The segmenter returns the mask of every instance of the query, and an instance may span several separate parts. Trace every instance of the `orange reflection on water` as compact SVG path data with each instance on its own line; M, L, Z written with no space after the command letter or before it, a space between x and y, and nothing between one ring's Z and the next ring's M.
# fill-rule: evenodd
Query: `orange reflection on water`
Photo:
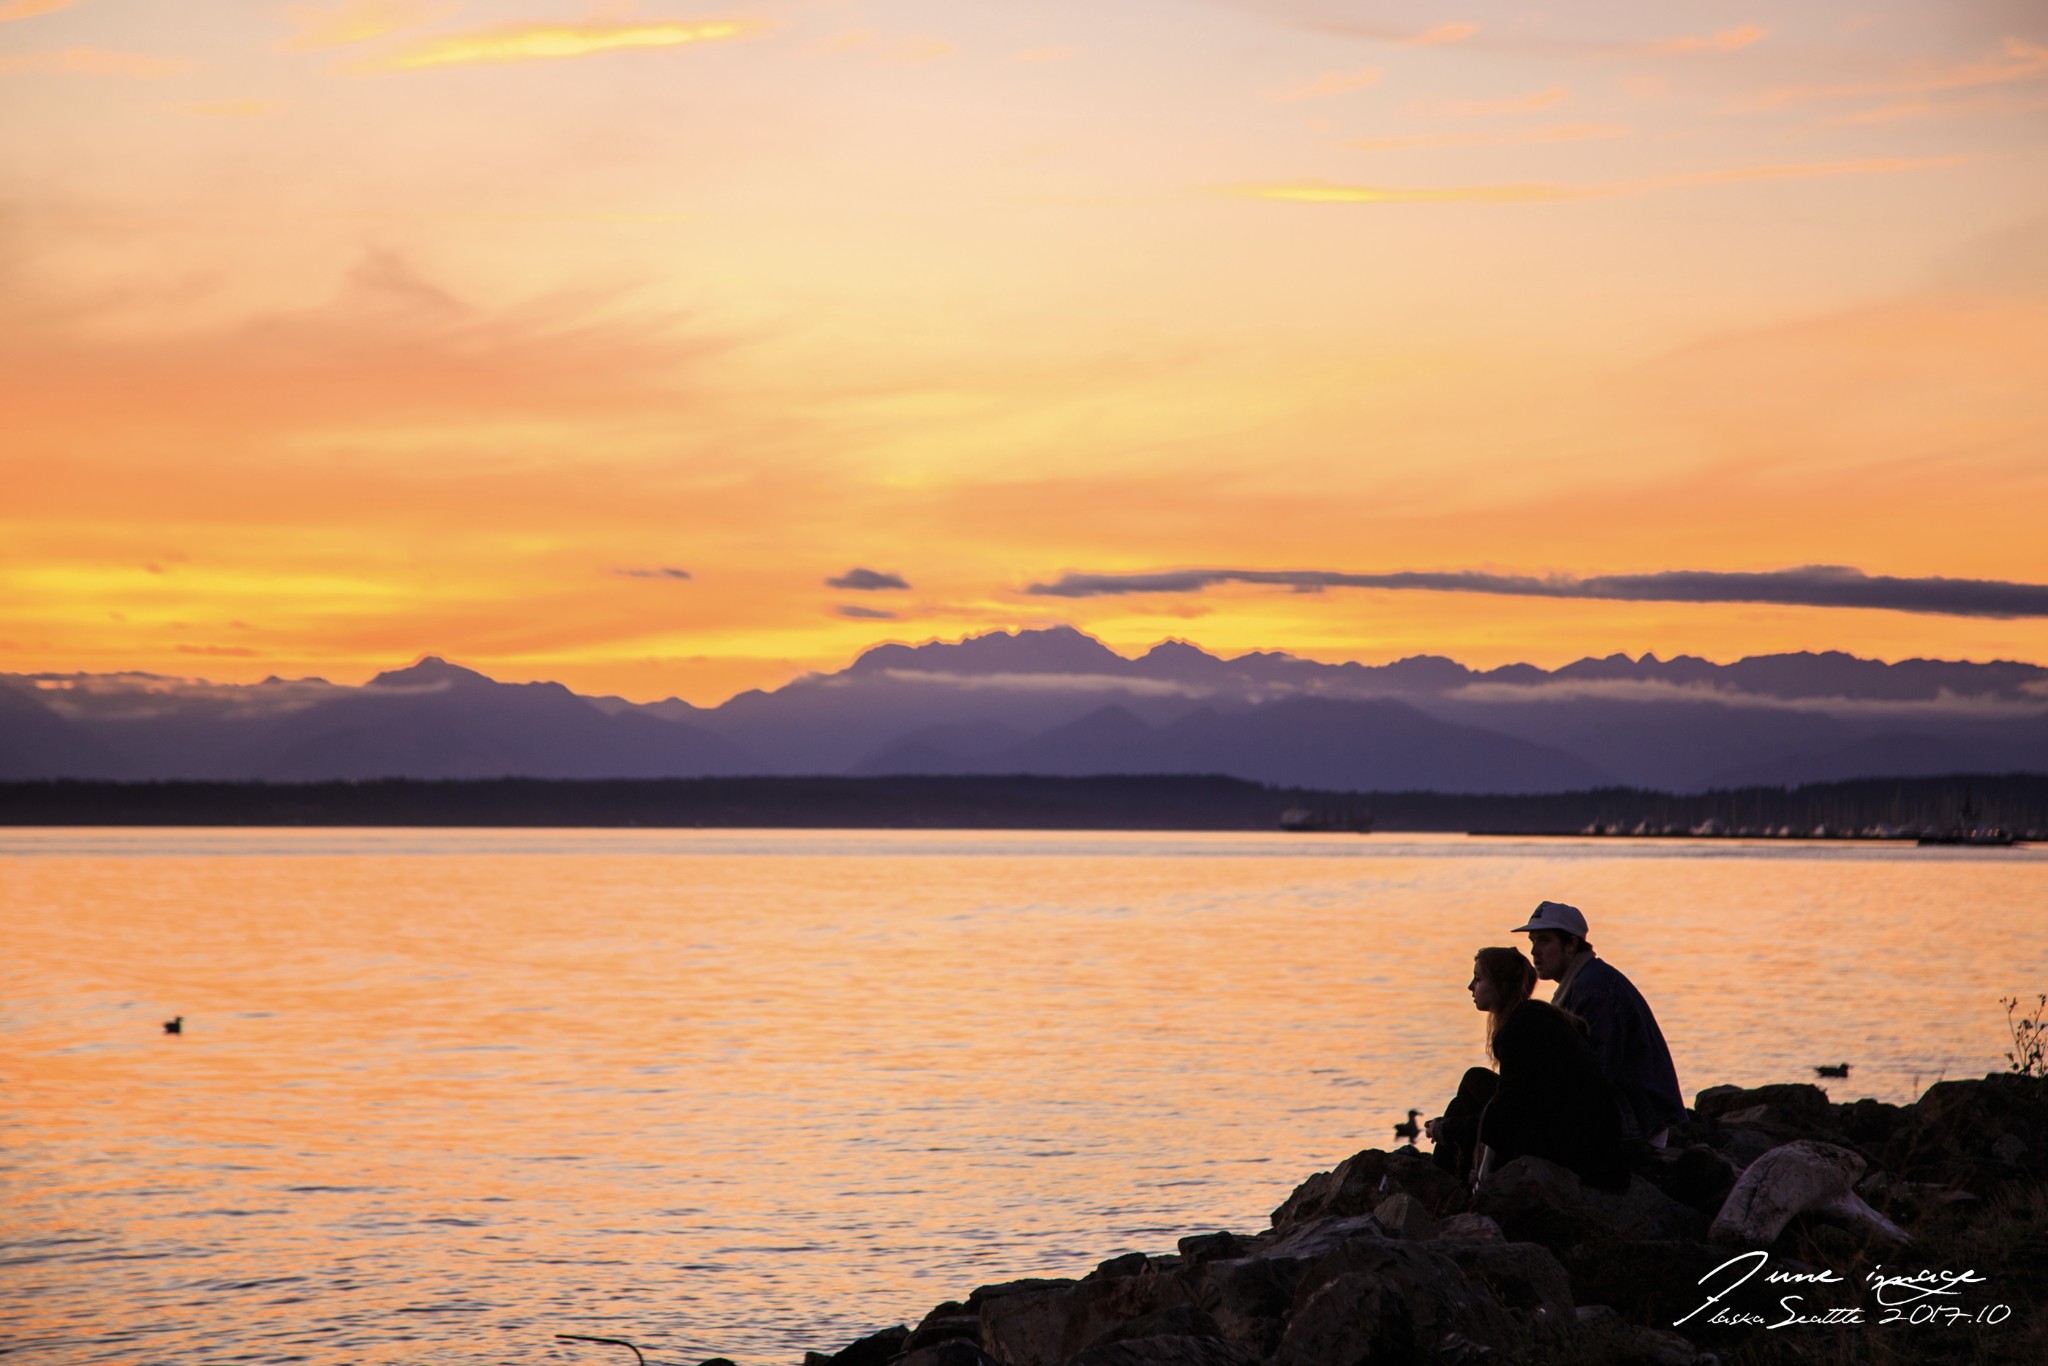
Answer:
M1930 1080L2002 1067L2002 995L2048 981L2048 953L2035 930L2048 859L1886 849L1336 837L678 832L68 832L0 834L6 1077L0 1097L8 1335L83 1362L293 1352L307 1360L589 1361L555 1331L631 1337L657 1358L791 1362L997 1278L1078 1272L1123 1249L1163 1250L1191 1230L1256 1227L1299 1178L1387 1135L1410 1105L1431 1111L1482 1049L1465 988L1473 949L1497 942L1544 896L1582 905L1600 949L1645 989L1670 1037L1684 1087L1810 1079L1813 1063L1854 1061L1834 1095L1903 1099Z

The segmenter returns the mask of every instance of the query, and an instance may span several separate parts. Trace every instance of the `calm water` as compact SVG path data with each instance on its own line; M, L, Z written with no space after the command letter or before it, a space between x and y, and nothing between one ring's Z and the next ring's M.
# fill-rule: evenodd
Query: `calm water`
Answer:
M2003 1069L2003 995L2048 989L2048 856L2036 851L1318 836L667 832L111 831L0 831L0 1353L34 1362L612 1362L621 1350L553 1341L557 1331L634 1338L656 1362L792 1363L995 1278L1080 1272L1119 1250L1163 1251L1189 1231L1256 1228L1299 1179L1387 1136L1409 1105L1433 1113L1461 1070L1481 1058L1480 1023L1463 991L1475 947L1498 942L1545 896L1586 908L1601 952L1630 974L1658 1009L1685 1087L1811 1079L1813 1063L1853 1062L1833 1096L1905 1100L1935 1079Z

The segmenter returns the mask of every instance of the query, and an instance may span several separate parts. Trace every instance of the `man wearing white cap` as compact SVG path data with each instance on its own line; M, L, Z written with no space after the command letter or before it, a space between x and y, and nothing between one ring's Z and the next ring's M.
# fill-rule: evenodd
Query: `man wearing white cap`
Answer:
M1530 957L1539 978L1558 982L1550 1003L1586 1021L1592 1048L1615 1092L1621 1114L1624 1139L1661 1148L1667 1143L1669 1127L1682 1119L1686 1111L1669 1051L1650 1006L1626 976L1594 954L1583 913L1571 905L1545 900L1516 931L1530 933Z

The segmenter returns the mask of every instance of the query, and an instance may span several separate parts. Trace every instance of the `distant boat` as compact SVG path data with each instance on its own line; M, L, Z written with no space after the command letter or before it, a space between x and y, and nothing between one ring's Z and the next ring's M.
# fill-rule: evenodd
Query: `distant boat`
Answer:
M1369 833L1373 827L1373 818L1369 812L1356 811L1348 808L1341 810L1315 810L1297 804L1283 812L1279 821L1279 829L1285 832L1302 833L1329 832Z
M1978 814L1967 794L1959 811L1957 822L1945 831L1925 833L1918 837L1917 844L1923 846L2009 847L2016 842L2012 831L1999 827L1986 826L1978 822Z

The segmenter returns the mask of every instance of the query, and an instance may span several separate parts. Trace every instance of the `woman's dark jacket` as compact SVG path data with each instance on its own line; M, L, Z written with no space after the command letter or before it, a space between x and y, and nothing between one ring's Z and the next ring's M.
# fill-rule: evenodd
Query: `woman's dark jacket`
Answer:
M1479 1139L1495 1152L1494 1167L1521 1156L1540 1156L1571 1168L1590 1184L1617 1189L1629 1182L1621 1147L1620 1115L1615 1098L1578 1022L1544 1001L1522 1002L1499 1026L1491 1043L1500 1068L1498 1090L1481 1118Z

